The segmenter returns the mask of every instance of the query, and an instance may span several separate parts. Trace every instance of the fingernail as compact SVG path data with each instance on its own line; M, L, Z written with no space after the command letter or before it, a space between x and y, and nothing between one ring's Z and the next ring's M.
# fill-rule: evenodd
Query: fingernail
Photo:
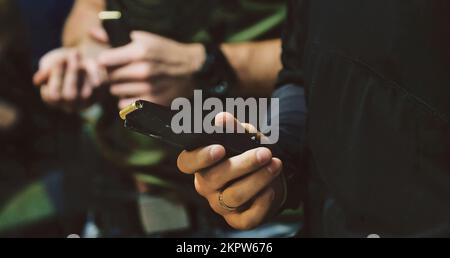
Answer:
M274 159L268 167L267 165L267 171L268 169L269 173L275 176L275 175L279 174L281 165L276 161Z
M212 146L210 150L210 155L212 160L217 160L221 158L222 158L223 154L223 150L222 147L218 146Z
M260 164L266 164L270 160L272 156L270 151L264 148L258 150L256 154L257 159Z

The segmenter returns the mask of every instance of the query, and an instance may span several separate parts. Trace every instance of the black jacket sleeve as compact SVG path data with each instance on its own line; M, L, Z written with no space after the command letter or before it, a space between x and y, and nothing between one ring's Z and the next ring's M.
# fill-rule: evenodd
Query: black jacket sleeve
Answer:
M306 97L305 97L303 69L302 69L304 46L306 35L306 27L303 25L306 18L306 7L307 1L293 0L289 2L289 12L283 35L283 51L282 56L283 68L279 75L278 88L273 95L274 98L278 98L280 103L279 114L271 114L279 116L279 121L280 137L276 147L279 156L283 162L283 172L286 180L287 192L287 199L284 208L294 208L298 207L303 197L304 186L305 167L302 161L304 159L303 151L305 143L305 128L307 113Z

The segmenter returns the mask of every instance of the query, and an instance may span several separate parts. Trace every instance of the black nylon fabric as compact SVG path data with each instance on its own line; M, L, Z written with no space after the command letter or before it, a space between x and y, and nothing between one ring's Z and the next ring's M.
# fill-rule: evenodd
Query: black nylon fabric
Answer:
M107 10L120 10L128 23L133 30L138 30L147 31L183 42L189 43L194 42L223 43L240 31L257 24L279 11L280 7L283 8L285 4L283 0L169 0L107 0ZM279 38L280 34L281 22L269 26L263 25L263 32L255 38L247 39L250 40L259 40Z
M309 231L308 236L364 237L370 234L377 234L383 237L396 236L450 236L450 138L450 17L450 2L442 0L420 0L412 1L390 0L316 0L312 1L291 1L292 10L284 40L284 69L280 76L280 84L293 83L304 85L308 105L307 140L309 175L306 203Z
M177 39L181 41L189 41L199 30L197 29L205 26L202 24L207 24L209 19L208 15L193 15L193 10L210 10L214 5L214 1L190 0L187 6L186 1L178 0L172 0L168 1L162 0L107 0L107 9L112 10L120 10L127 22L133 30L149 31L167 37Z

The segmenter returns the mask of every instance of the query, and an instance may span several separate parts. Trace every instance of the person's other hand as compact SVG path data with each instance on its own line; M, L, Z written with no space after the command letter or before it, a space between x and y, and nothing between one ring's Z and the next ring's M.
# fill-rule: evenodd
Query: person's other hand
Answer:
M224 159L226 155L225 147L218 145L214 145L192 151L183 151L178 158L178 167L182 172L195 175L195 188L200 195L207 199L212 209L223 217L229 225L236 229L245 230L251 229L259 225L281 208L285 192L281 177L282 163L280 159L272 157L271 151L266 148L259 148L248 151L238 156ZM249 125L238 123L233 116L227 113L221 113L216 118L216 125L223 125L227 122L235 122L237 126L242 126L249 131L255 133L256 129Z
M47 53L40 61L38 70L33 78L34 84L40 86L41 96L44 102L51 106L59 107L68 112L73 112L88 105L92 100L93 91L96 87L100 86L105 79L106 73L102 67L98 65L94 56L92 49L97 52L104 48L99 44L88 47L80 46L80 48L60 48ZM98 39L93 40L102 41L105 39ZM92 35L98 32L93 31Z
M189 97L192 93L194 86L192 79L193 73L199 70L204 61L205 57L204 49L201 44L184 44L153 34L146 32L140 32L136 31L131 34L132 42L126 46L105 51L99 57L99 64L108 68L111 85L110 91L112 95L116 96L120 99L119 108L122 108L139 99L150 101L159 104L168 106L176 97Z

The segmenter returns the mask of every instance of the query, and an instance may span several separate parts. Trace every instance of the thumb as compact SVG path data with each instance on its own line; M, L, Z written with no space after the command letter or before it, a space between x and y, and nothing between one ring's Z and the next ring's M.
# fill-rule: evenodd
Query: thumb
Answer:
M231 114L226 112L222 112L222 113L217 114L215 118L215 126L225 128L227 133L244 133L246 132L246 128Z

